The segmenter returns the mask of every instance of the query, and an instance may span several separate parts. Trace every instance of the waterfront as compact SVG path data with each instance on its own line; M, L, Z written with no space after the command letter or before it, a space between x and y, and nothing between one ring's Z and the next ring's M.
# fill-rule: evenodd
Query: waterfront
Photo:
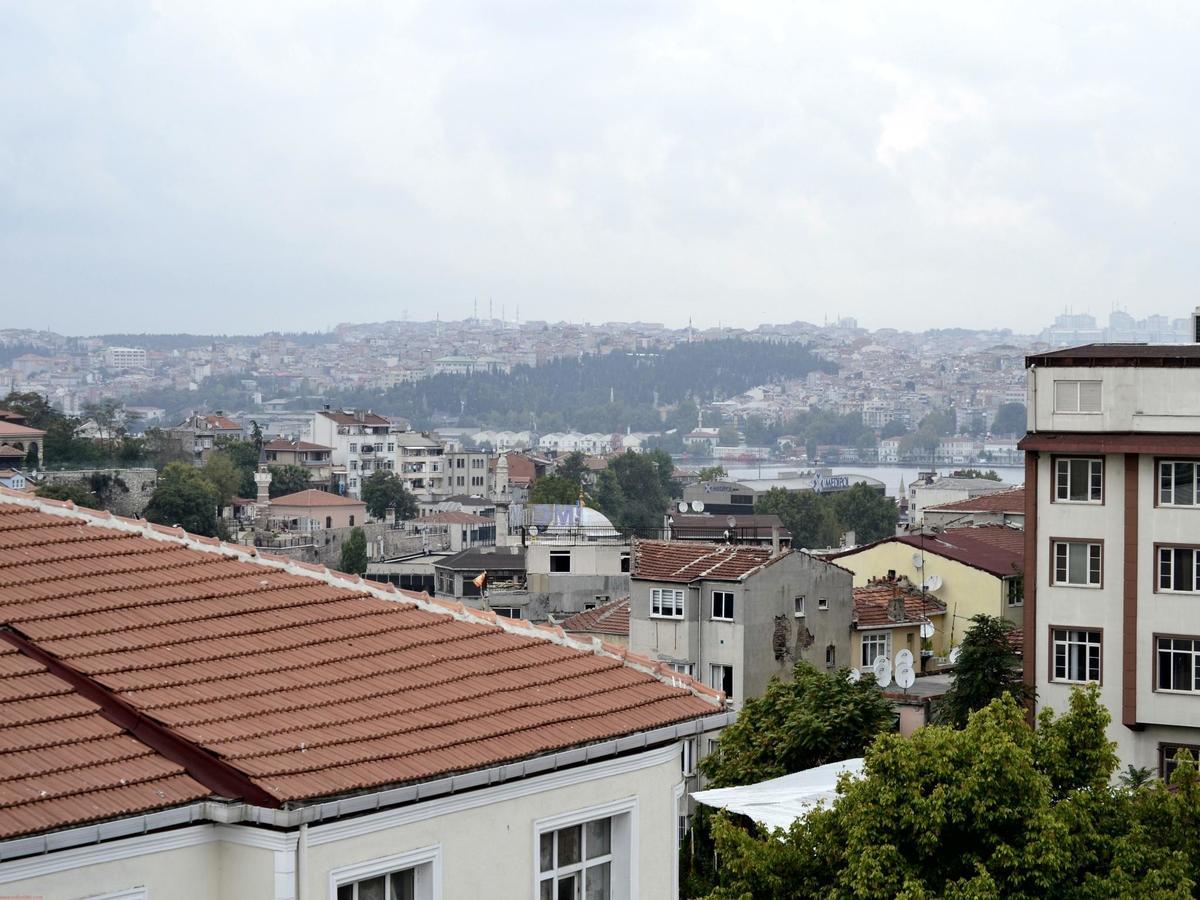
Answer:
M866 475L884 482L888 496L898 496L901 479L906 488L917 478L919 473L934 470L940 475L947 475L965 466L883 466L861 465L856 466L842 466L818 467L834 475L847 474ZM780 477L782 473L802 474L812 469L794 464L765 463L760 465L726 465L730 480L749 479L771 479ZM1015 486L1024 483L1024 468L1019 466L1000 466L978 465L982 471L994 470L1004 483Z

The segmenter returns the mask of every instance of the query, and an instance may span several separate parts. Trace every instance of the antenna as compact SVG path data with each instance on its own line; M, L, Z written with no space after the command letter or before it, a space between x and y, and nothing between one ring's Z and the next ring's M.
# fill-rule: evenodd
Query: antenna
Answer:
M881 655L876 657L872 667L875 677L876 683L882 688L886 688L891 684L893 668L889 658Z

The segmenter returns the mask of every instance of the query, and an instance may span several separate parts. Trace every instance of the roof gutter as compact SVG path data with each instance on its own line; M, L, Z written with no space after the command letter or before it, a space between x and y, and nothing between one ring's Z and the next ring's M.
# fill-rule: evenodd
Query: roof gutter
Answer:
M736 719L736 712L727 711L590 745L571 748L511 763L390 789L282 809L241 802L215 799L90 825L0 842L0 862L137 836L161 830L199 824L248 825L290 830L305 825L323 823L488 787L645 750L726 727Z

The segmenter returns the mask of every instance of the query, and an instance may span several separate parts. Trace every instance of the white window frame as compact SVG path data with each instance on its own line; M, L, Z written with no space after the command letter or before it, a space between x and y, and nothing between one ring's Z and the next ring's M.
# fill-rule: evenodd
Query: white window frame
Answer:
M687 661L672 661L667 663L671 670L694 678L695 671L695 667L694 663Z
M1103 407L1103 396L1102 381L1091 379L1054 380L1053 385L1053 392L1054 412L1058 414L1077 414L1092 415L1101 414ZM1084 385L1095 385L1095 408L1083 409L1084 395ZM1089 394L1092 390L1089 386L1088 390ZM1068 402L1060 403L1060 399ZM1060 388L1066 389L1060 392Z
M794 618L805 618L805 598L802 594L794 598Z
M818 610L828 610L829 606L829 601L827 596L822 596L818 598Z
M1054 586L1099 589L1103 583L1103 565L1104 561L1103 544L1097 541L1079 540L1055 540L1052 545L1051 569ZM1070 581L1070 552L1069 547L1076 544L1087 546L1087 580L1083 582ZM1059 575L1060 568L1058 564L1060 547L1068 548L1065 552L1065 558L1064 579L1060 580ZM1099 565L1097 573L1097 580L1092 581L1093 548L1097 549L1099 556Z
M1200 745L1168 741L1159 744L1159 775L1162 780L1168 782L1173 774L1176 767L1175 756L1180 750L1189 750L1194 763L1200 764Z
M1051 629L1051 654L1049 680L1056 683L1076 684L1099 683L1102 679L1104 657L1103 642L1103 633L1097 628L1062 628L1056 627ZM1072 648L1081 646L1086 648L1085 677L1081 679L1058 675L1059 649L1063 648L1066 665L1064 672L1069 672ZM1097 636L1099 640L1086 639L1082 641L1075 635ZM1095 654L1095 667L1096 677L1092 679L1093 659L1093 647Z
M891 660L892 631L888 630L880 631L865 631L861 634L860 643L860 662L863 667L870 669L873 665L876 657L884 656ZM868 659L867 653L869 646L878 648L878 644L882 644L884 652L880 654L877 649Z
M522 609L517 607L490 606L491 610L498 615L510 619L523 619Z
M681 772L684 777L696 774L696 738L688 738L680 741L681 749Z
M651 592L651 618L683 619L686 600L683 589L665 588L654 588ZM670 601L669 605L665 601Z
M609 803L535 820L533 824L531 870L532 900L540 900L541 871L540 866L540 838L543 833L606 818L613 820L610 831L610 891L612 900L629 900L637 894L635 886L639 884L638 870L639 856L639 815L638 798L634 796ZM618 853L618 848L624 849L624 853Z
M572 554L570 550L555 550L548 553L548 569L551 574L570 574L572 570ZM565 558L566 562L566 569L555 569L554 564L555 560L561 560Z
M715 621L734 621L734 591L715 590L711 592L711 618ZM722 614L718 616L718 597L722 597L721 610ZM723 614L728 611L728 615Z
M1163 507L1176 508L1193 508L1200 507L1200 461L1184 459L1176 460L1159 460L1158 465L1158 505ZM1191 502L1175 503L1175 466L1192 466L1192 495Z
M1054 458L1055 496L1055 503L1069 503L1102 505L1104 501L1104 459L1097 457L1064 457ZM1076 465L1087 466L1087 481L1086 498L1078 499L1070 497L1072 468Z
M1154 692L1187 695L1200 695L1200 637L1190 636L1156 635L1154 649ZM1170 687L1162 687L1160 680L1161 672L1160 659L1163 652L1162 641L1190 641L1192 645L1192 651L1170 648L1164 651L1172 655L1192 656L1192 680L1193 686L1190 690Z
M1191 594L1200 593L1200 548L1190 546L1168 545L1158 545L1156 559L1156 586L1158 592ZM1178 588L1174 586L1176 573L1176 554L1191 554L1192 560L1190 566L1184 564L1185 574L1190 570L1191 580L1191 587Z
M1004 579L1006 605L1010 608L1019 607L1023 606L1023 577L1015 576Z
M442 900L442 848L440 843L392 856L368 860L330 870L328 880L328 900L336 900L338 887L370 878L408 869L415 869L414 887L417 900Z
M709 685L715 690L724 692L724 676L725 670L729 670L729 678L731 687L730 691L726 693L726 701L733 701L736 688L736 682L734 666L727 664L711 663ZM720 677L717 676L719 671Z

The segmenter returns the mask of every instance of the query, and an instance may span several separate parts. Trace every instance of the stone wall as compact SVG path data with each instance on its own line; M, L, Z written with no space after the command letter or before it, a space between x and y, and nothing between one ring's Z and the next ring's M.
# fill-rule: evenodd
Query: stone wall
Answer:
M305 535L280 535L277 542L267 538L255 543L265 551L289 556L300 561L320 564L335 569L340 565L342 547L354 529L347 528L321 529ZM431 550L443 549L445 535L424 536L389 527L383 523L369 523L361 526L366 538L368 560L372 562L420 553L427 547ZM294 546L273 546L275 542Z
M42 471L43 483L54 484L78 483L89 490L93 489L92 477L107 475L115 481L108 493L107 508L117 515L140 517L148 504L155 489L158 474L155 468L105 468L53 471Z

